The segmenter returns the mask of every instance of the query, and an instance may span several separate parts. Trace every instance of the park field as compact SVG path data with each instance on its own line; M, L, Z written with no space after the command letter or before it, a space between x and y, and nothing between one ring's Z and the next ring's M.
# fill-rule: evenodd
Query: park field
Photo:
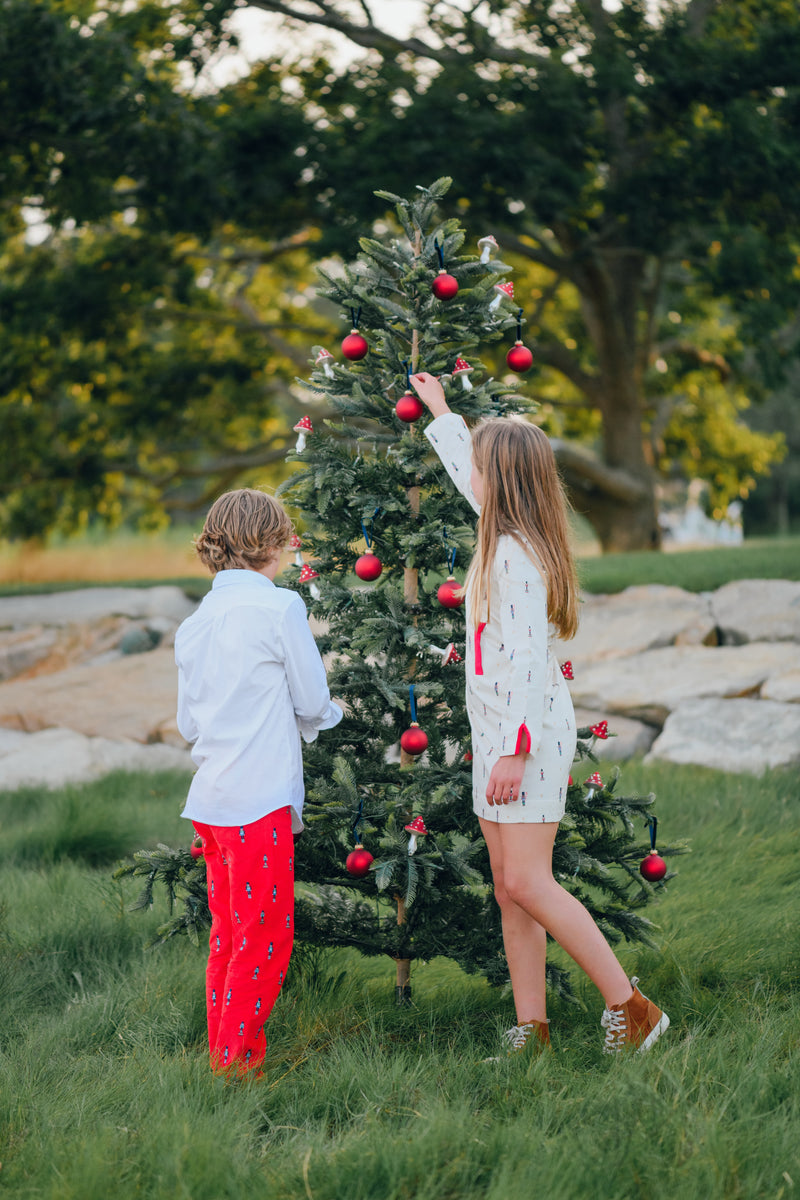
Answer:
M576 1002L552 1002L555 1052L528 1060L484 1063L513 1019L510 997L440 959L413 967L413 1007L394 1006L394 964L348 952L299 949L267 1029L269 1046L264 1080L230 1085L210 1075L204 1051L203 952L182 938L153 951L145 946L166 911L129 912L138 884L112 878L116 864L141 845L185 842L189 826L178 817L188 779L183 774L116 774L97 783L50 792L34 788L0 795L0 1192L18 1200L174 1200L507 1200L518 1197L674 1200L791 1198L800 1186L800 810L795 777L775 772L756 779L691 768L631 763L622 776L627 791L656 791L661 840L687 840L692 852L675 860L677 874L651 908L658 948L622 945L624 966L671 1015L672 1027L648 1055L610 1059L601 1052L600 998L576 969L573 975Z

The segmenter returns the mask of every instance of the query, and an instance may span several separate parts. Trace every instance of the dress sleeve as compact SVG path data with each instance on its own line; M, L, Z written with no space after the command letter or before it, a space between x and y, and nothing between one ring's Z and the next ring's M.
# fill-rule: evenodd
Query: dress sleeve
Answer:
M544 700L547 671L547 640L548 636L547 591L543 577L520 543L510 536L503 536L498 543L494 573L499 595L499 618L503 649L507 662L507 671L501 685L505 693L505 714L501 726L502 753L509 754L524 752L537 753L542 742Z
M298 728L305 742L312 742L316 739L318 731L335 727L341 720L343 715L341 708L331 700L324 666L308 622L304 602L296 593L284 616L282 628L286 673Z
M470 480L472 471L471 442L471 432L460 414L449 412L434 419L425 429L425 435L433 447L456 487L467 500L475 512L480 514L481 508L473 492Z

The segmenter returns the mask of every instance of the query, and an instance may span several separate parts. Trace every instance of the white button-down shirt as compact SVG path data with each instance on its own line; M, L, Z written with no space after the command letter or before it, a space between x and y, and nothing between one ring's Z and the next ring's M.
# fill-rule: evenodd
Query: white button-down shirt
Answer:
M197 767L182 816L212 825L245 825L283 806L292 805L293 832L301 831L304 794L301 737L313 742L319 730L334 727L342 719L342 710L330 698L324 666L311 632L302 598L297 593L277 586L265 576L252 570L232 569L219 572L197 610L179 626L175 641L175 656L178 669L178 728L184 738L193 744L192 757Z

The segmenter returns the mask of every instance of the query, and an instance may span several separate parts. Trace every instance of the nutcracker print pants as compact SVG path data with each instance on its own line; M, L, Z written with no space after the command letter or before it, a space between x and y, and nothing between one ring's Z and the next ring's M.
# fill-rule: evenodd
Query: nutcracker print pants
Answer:
M242 1075L259 1067L265 1056L266 1040L263 1028L283 984L292 950L294 927L294 845L290 808L286 807L244 826L221 826L193 823L203 842L212 923L206 981L209 1046L213 1070Z

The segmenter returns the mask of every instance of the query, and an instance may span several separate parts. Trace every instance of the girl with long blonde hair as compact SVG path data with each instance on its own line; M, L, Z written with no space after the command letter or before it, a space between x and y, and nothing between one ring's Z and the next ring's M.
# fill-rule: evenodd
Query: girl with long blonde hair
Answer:
M607 1005L602 1017L606 1051L649 1048L669 1025L669 1019L627 976L587 909L552 877L552 853L559 822L564 815L569 775L576 747L575 718L571 698L551 644L556 635L567 640L576 634L578 602L576 573L569 540L568 507L549 440L540 429L520 417L483 420L471 434L463 418L449 410L441 383L428 373L411 376L413 387L434 418L424 431L450 476L478 515L476 550L466 578L466 699L472 734L473 807L487 842L518 1022L506 1035L510 1053L550 1044L545 991L546 933L550 933L598 987Z

